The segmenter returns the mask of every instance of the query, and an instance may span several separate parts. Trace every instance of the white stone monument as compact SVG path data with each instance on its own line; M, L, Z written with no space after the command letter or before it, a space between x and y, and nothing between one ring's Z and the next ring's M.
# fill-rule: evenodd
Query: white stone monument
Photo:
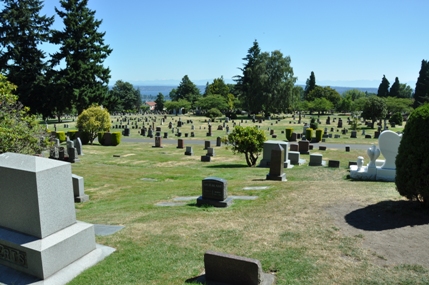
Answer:
M94 225L76 221L71 168L71 164L55 160L33 156L13 153L0 154L0 284L6 276L2 271L2 265L38 278L45 280L60 271L71 266L75 263L94 258L94 253L98 256L95 261L78 265L80 272L96 263L115 250L95 244ZM61 282L55 281L51 284L64 284ZM72 276L67 282L76 277Z
M363 157L358 157L358 165L354 165L350 166L350 177L354 180L381 181L386 181L391 182L395 181L396 169L395 161L399 146L402 136L390 130L386 130L381 133L379 137L379 150L374 144L367 150L367 154L371 161L365 166L363 166ZM385 160L376 160L380 156L380 152L384 156Z

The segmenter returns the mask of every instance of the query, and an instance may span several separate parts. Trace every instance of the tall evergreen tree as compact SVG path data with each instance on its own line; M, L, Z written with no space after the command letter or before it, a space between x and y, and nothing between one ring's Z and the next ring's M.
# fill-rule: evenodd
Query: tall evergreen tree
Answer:
M160 92L159 93L156 98L155 103L156 103L155 110L159 111L163 111L164 109L165 101L166 103L164 95Z
M382 97L388 97L389 95L389 91L390 83L386 78L384 74L382 80L382 81L379 86L377 94L377 96Z
M260 72L257 67L260 59L261 50L260 49L257 40L255 40L252 47L248 51L247 57L243 58L245 62L243 68L238 68L242 71L242 75L237 75L233 77L236 82L236 89L239 94L239 98L243 103L243 105L248 111L253 113L261 111L258 102L258 98L262 91L262 87L259 80Z
M394 97L399 98L400 96L400 83L398 77L397 78L396 76L395 81L392 85L390 89L389 94L390 97Z
M313 90L315 89L316 85L316 79L313 71L311 71L310 77L307 79L306 84L304 91L304 97L305 101L307 99L307 95Z
M54 17L41 16L40 12L43 7L43 1L39 0L3 0L4 9L0 13L0 72L6 75L9 81L18 86L16 91L20 102L29 107L32 113L43 113L45 107L44 105L47 101L43 97L46 93L46 85L45 76L48 69L45 59L45 53L37 45L48 41L50 27L54 21Z
M429 102L429 62L426 60L422 60L421 68L419 74L419 76L417 80L416 85L414 96L415 101L414 102L413 107L416 108L425 102Z
M198 99L201 96L200 91L196 85L189 79L188 75L185 75L179 85L175 91L175 96L174 101L179 101L177 100L183 99L189 101L193 105Z
M59 65L61 61L65 60L65 67L58 70L54 80L64 86L61 100L72 103L79 113L92 104L92 103L103 104L108 94L108 89L107 85L110 78L110 69L103 66L104 60L109 56L112 51L104 42L104 32L97 32L102 22L103 21L95 19L95 11L89 9L87 5L88 0L59 0L63 10L55 9L56 13L63 19L64 26L64 30L54 30L52 34L52 43L60 45L60 50L52 55L52 65L55 66Z

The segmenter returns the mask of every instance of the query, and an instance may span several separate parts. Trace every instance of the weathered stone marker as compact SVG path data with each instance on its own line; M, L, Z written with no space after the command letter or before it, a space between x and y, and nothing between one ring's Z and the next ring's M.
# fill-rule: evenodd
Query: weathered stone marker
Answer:
M227 181L221 178L215 177L208 177L202 180L202 196L197 198L197 206L204 205L211 205L217 207L225 207L229 206L232 202L232 198L228 198L227 191Z
M269 285L274 284L275 276L271 274L263 273L261 264L259 260L211 251L207 251L204 255L205 277L196 280L206 282L209 284L212 282L219 282L223 284L238 285Z

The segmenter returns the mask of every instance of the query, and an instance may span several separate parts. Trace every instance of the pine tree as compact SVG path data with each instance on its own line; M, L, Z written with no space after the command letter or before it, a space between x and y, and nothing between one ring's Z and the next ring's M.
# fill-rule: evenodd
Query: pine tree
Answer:
M6 75L8 80L17 86L16 94L17 94L21 103L30 108L31 113L46 113L45 106L46 101L43 97L46 92L45 86L46 86L45 76L48 69L45 58L45 54L37 45L48 41L50 27L54 21L54 17L41 16L40 12L43 6L43 1L39 0L3 0L4 9L0 13L0 72Z
M415 101L414 102L413 107L416 108L425 102L429 102L429 62L426 60L422 60L421 68L419 74L419 76L417 80L416 85L414 96Z
M315 89L316 85L316 81L315 76L313 71L312 71L309 78L307 79L306 84L304 91L304 99L306 99L308 94L313 90Z
M258 102L258 97L262 92L262 87L259 80L259 75L257 67L260 57L261 51L258 44L257 40L255 40L252 47L248 51L247 57L243 58L245 62L243 68L238 68L242 71L242 75L237 75L233 77L236 82L236 90L238 91L240 99L243 101L243 104L248 111L255 113L261 111Z
M54 77L54 81L65 87L61 95L61 100L72 103L79 113L94 103L99 104L103 104L108 94L108 89L107 85L110 77L110 69L103 66L104 60L109 56L112 51L104 42L104 32L98 32L98 29L103 21L95 19L95 11L91 10L87 7L88 0L59 0L63 11L55 8L56 13L63 19L64 26L64 30L54 30L52 34L52 43L60 45L60 51L52 55L52 66L59 65L61 61L65 60L66 66L58 71Z
M377 96L382 97L388 97L389 95L389 91L390 83L386 78L384 74L382 80L382 81L379 86L377 94Z

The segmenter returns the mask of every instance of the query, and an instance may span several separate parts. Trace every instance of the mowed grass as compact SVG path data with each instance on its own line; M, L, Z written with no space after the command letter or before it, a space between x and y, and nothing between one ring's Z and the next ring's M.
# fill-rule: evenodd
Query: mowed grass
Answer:
M141 136L139 132L143 125L147 128L152 125L152 118L156 116L157 120L154 124L155 127L162 127L161 136L167 131L169 139L178 139L167 126L171 121L175 134L177 131L177 121L180 120L185 123L180 129L182 136L181 138L187 140L196 140L207 139L206 134L208 131L208 118L203 116L183 115L178 116L168 115L163 126L160 119L164 116L156 115L132 115L130 116L111 116L112 125L111 132L122 132L120 125L127 125L130 129L130 134L129 138L147 138ZM347 122L347 116L341 115L330 115L331 121L330 125L326 125L326 119L329 115L320 115L321 124L317 127L323 130L327 128L329 133L334 136L331 138L326 138L326 143L351 144L377 144L378 140L374 138L374 133L378 128L373 129L366 127L361 121L358 127L357 138L350 138L350 130L350 126ZM273 116L272 120L263 120L260 124L258 121L254 123L246 116L240 116L234 120L230 120L228 124L231 132L233 128L233 122L244 127L249 126L258 126L265 132L267 139L280 140L286 140L285 129L292 128L294 132L302 134L304 123L310 124L311 117L318 118L316 114L312 116L308 115L302 118L301 124L298 124L298 116L294 120L289 113L288 115ZM76 122L65 118L63 123L56 123L55 119L48 122L49 128L53 132L55 123L58 131L66 131L75 129ZM218 118L211 122L212 128L212 134L211 141L217 138L227 136L225 128L222 130L218 130L218 126L224 123L225 118ZM402 132L406 122L401 126L394 127L389 129L396 132ZM337 121L341 118L343 122L343 128L337 128ZM362 132L363 130L373 138L367 140ZM273 139L270 134L273 129L278 138ZM341 130L345 128L349 129L348 133L342 135ZM191 129L192 124L186 122L192 120L195 130ZM194 132L195 137L190 136L190 132ZM64 128L65 123L69 125L69 128ZM335 134L339 135L339 138L334 138ZM145 122L144 118L148 118L148 122ZM185 133L189 134L185 139ZM126 118L125 122L120 120ZM335 117L336 122L332 122ZM316 135L314 130L313 136ZM138 119L142 119L139 123Z
M115 252L103 261L79 275L69 284L189 284L185 281L204 272L203 254L210 250L259 259L265 271L276 275L278 284L422 284L429 280L429 272L421 266L411 264L393 267L380 267L375 263L376 254L362 247L364 236L348 236L337 227L328 209L344 203L350 203L366 205L388 200L401 200L393 183L371 182L353 182L347 179L348 172L346 168L349 160L355 160L358 155L365 155L365 151L354 150L347 152L342 149L333 149L322 152L325 160L332 159L340 160L340 168L311 167L306 164L285 170L288 182L265 181L269 168L248 168L243 155L235 155L224 147L215 147L215 156L210 163L200 162L200 156L206 153L202 145L193 145L194 156L184 156L184 149L177 149L175 144L164 144L164 148L152 148L153 143L123 143L115 147L104 147L97 145L88 145L83 148L84 153L79 162L72 165L73 173L84 177L86 194L90 195L90 201L82 204L76 204L77 216L79 220L91 223L126 226L121 231L106 237L97 236L97 243L116 248ZM201 196L201 180L209 176L216 176L228 180L228 195L250 195L259 197L254 201L235 200L233 205L227 208L197 207L194 199L182 206L166 207L156 206L157 203L171 201L176 197ZM266 190L243 190L251 186L268 186ZM308 160L308 154L301 157Z

